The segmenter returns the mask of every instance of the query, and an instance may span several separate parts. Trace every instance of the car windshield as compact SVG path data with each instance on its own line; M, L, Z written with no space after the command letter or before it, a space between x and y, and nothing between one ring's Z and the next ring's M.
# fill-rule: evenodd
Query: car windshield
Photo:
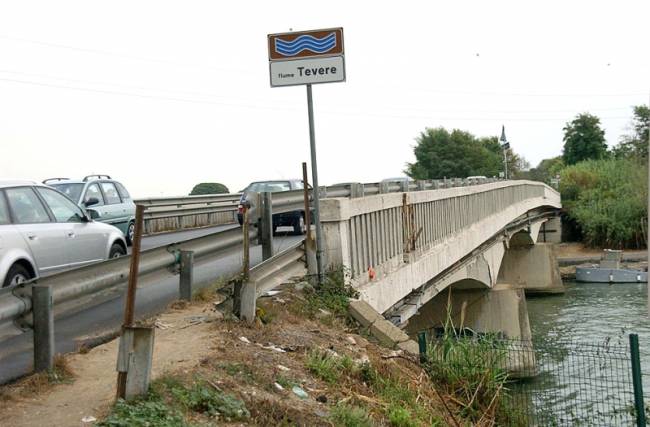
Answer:
M76 203L79 201L81 192L83 189L84 184L80 183L59 183L57 184L51 184L50 186L63 193L69 198Z
M291 190L289 182L257 182L251 184L247 189L247 191L256 192L276 192L287 191Z

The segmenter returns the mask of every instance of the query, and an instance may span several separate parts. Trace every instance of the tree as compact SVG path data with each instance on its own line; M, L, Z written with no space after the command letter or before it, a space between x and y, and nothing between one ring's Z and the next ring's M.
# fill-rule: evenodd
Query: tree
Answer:
M218 194L228 194L229 190L226 186L220 183L200 183L195 185L189 195L197 195Z
M503 169L503 152L496 136L478 138L468 132L456 129L450 132L440 126L439 128L428 128L418 136L414 150L416 161L408 164L405 173L413 179L438 179L446 177L489 176L497 176ZM513 168L513 177L521 168L526 168L527 162L508 149L509 168Z
M544 159L540 162L538 166L530 170L529 177L531 180L543 182L550 184L552 179L556 177L561 171L564 167L564 162L562 156L558 156L552 158Z
M588 113L581 113L571 122L566 124L564 128L564 139L563 159L566 165L572 165L585 160L592 159L599 159L604 158L607 154L607 146L604 135L604 131L600 127L600 119L597 117Z
M632 133L621 137L620 143L613 149L614 153L618 158L623 157L642 159L648 158L648 143L650 135L650 108L646 105L633 106L633 117L631 125L631 129Z

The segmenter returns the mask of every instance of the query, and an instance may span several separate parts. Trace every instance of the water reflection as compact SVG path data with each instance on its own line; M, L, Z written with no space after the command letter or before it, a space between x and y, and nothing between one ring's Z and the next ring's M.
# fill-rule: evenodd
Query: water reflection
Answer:
M627 333L637 333L639 337L645 390L650 391L650 323L647 307L647 284L623 284L613 285L593 283L566 283L567 290L566 294L528 299L528 309L534 344L538 355L540 374L536 379L516 386L522 398L534 406L538 425L576 425L583 421L590 425L627 425L632 419L630 413L632 396L628 341Z

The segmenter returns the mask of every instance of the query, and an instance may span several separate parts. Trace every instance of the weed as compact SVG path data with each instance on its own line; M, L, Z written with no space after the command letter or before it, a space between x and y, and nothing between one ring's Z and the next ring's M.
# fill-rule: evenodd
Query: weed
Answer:
M226 393L213 387L208 383L203 381L199 381L190 388L174 388L170 390L172 396L188 410L200 413L205 413L211 416L215 416L219 415L228 420L242 420L250 417L250 414L243 402L234 396Z
M388 418L391 426L396 427L417 427L418 423L414 421L411 417L411 413L405 408L398 406L390 406L388 413Z
M349 299L358 297L358 292L350 286L345 283L345 273L343 269L331 270L325 277L324 282L316 288L305 288L306 297L307 301L306 308L309 315L314 316L321 309L326 310L339 317L346 317L349 304Z
M192 301L206 302L211 301L217 291L225 286L228 281L223 278L221 278L216 281L210 285L201 288L195 291L192 296Z
M298 382L294 380L283 375L279 375L276 379L276 382L284 388L287 389L299 384Z
M449 308L442 336L430 343L427 348L426 361L424 366L431 379L445 388L447 393L462 404L461 416L475 422L483 417L496 413L503 413L506 394L504 386L508 378L507 372L504 367L507 354L507 345L500 336L487 334L479 336L465 333L454 328Z
M144 398L130 402L119 399L114 406L109 416L104 420L96 424L99 427L147 427L151 426L164 427L183 427L188 426L181 412L168 406L155 393L151 393Z
M373 425L372 421L365 409L360 407L341 404L339 404L332 409L330 413L330 419L334 426L341 427L369 427Z
M335 383L339 380L343 368L340 359L326 352L318 350L314 350L309 353L306 364L307 368L318 377L331 384Z
M26 396L29 395L39 394L50 389L53 384L70 383L74 380L74 375L66 360L65 356L58 354L54 357L52 370L39 372L27 377L21 385L21 394Z
M191 413L204 414L210 417L221 417L227 421L248 419L250 414L243 401L231 394L226 393L219 389L208 381L200 379L195 380L192 385L186 386L179 378L172 375L165 375L152 383L149 393L143 398L128 402L120 400L116 403L108 417L97 425L106 427L131 426L176 426L180 427L189 426L185 419L185 415Z

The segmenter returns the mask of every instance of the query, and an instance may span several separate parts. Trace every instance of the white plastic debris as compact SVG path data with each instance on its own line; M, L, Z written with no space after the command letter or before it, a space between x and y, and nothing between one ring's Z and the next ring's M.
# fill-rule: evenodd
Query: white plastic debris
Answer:
M275 381L274 386L276 389L276 390L280 391L284 391L284 387L281 387L283 386L276 382Z
M82 418L82 423L93 423L97 421L98 420L94 417L89 415Z
M243 336L242 336L238 338L240 339L239 340L245 343L250 344L251 344L250 340L247 338Z
M282 365L278 364L277 367L279 369L282 371L286 371L285 372L290 370L290 369Z

